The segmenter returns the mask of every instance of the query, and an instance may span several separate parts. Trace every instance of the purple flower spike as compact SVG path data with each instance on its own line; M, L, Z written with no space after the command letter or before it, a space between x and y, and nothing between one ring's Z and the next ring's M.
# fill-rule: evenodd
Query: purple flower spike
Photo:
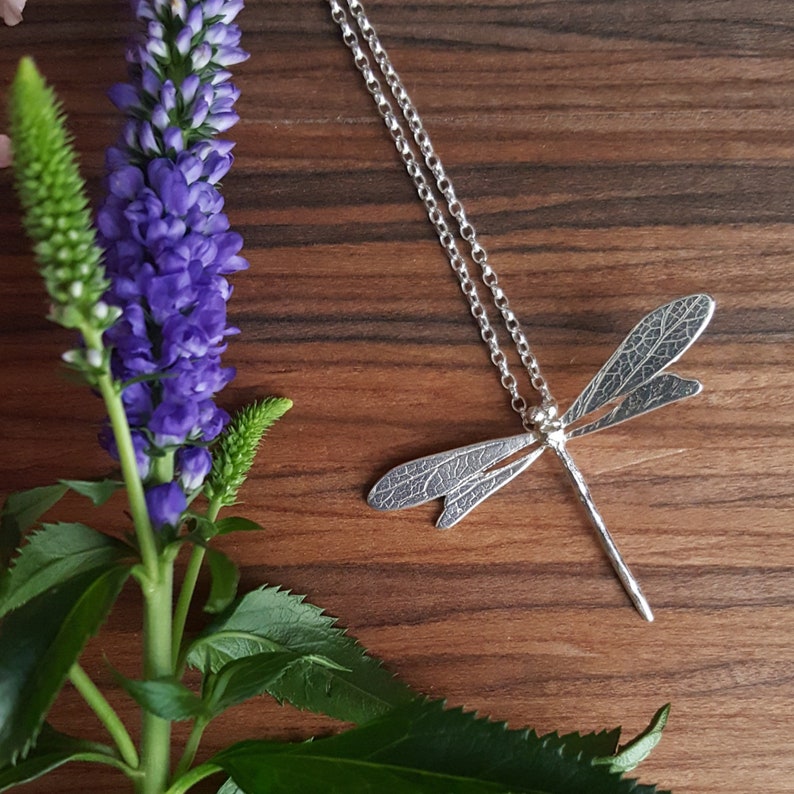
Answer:
M187 502L184 492L176 482L168 482L151 487L145 493L145 499L150 519L155 530L161 530L167 527L175 528L179 526L182 515L187 508Z
M214 139L238 120L233 108L239 94L226 67L248 57L239 47L240 29L232 22L242 7L240 0L138 0L133 7L146 30L140 41L128 51L131 81L113 87L110 98L128 117L118 143L107 152L108 194L97 219L111 285L104 300L122 310L120 319L107 333L114 374L121 381L133 381L121 394L133 435L139 471L147 484L147 504L156 526L175 526L185 508L185 494L198 490L210 470L211 458L205 446L221 432L229 416L215 405L214 397L232 378L235 370L220 365L227 338L238 330L227 325L226 304L232 290L225 276L248 266L239 253L243 240L230 230L217 185L232 165L231 142ZM159 485L153 478L164 467L151 465L153 457L174 455L174 482ZM107 433L101 443L116 457L117 453Z

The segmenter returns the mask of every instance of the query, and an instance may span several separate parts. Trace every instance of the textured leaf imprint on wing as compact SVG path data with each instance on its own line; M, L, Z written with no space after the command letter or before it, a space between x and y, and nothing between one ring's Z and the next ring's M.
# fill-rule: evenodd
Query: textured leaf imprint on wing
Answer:
M714 302L709 295L699 294L678 299L662 306L649 313L636 325L603 367L595 376L563 417L562 422L567 425L613 400L641 386L679 358L698 337L710 319L714 308Z
M391 470L375 484L368 496L368 503L377 510L395 510L418 505L444 495L492 465L522 449L537 440L537 435L530 433L524 433L519 435L471 445L410 461Z

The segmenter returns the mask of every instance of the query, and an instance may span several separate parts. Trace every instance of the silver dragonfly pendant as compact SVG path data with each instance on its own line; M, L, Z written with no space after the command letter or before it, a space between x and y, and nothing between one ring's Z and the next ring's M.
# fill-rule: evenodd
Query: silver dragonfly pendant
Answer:
M525 470L547 449L551 449L561 461L613 567L637 610L648 621L653 621L653 613L635 578L622 558L594 502L585 480L567 450L567 443L570 439L606 428L699 393L702 389L701 382L665 372L666 368L681 357L700 335L711 318L716 304L708 294L696 294L677 299L650 312L632 330L567 411L559 418L554 408L536 409L533 415L533 430L518 435L481 442L413 460L393 468L378 481L368 495L368 504L377 510L396 510L415 506L443 496L444 508L435 526L445 529L453 526L478 505Z

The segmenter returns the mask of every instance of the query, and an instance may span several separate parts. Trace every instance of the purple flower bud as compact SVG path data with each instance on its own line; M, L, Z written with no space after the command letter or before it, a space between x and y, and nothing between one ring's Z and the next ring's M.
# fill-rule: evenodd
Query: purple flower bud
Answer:
M180 486L174 481L153 486L145 492L146 504L153 527L158 530L168 527L175 528L179 526L182 515L188 507L185 495Z
M242 0L226 0L228 1L222 4L222 21L227 24L231 23L236 17L242 9L244 4Z
M135 87L127 83L117 83L110 88L108 95L112 103L120 110L125 112L131 108L136 107L139 103L139 98L138 93Z
M170 8L174 18L185 20L187 16L187 5L185 0L170 0Z
M198 72L205 68L209 64L213 54L211 46L207 42L202 42L191 52L191 65L194 71Z
M174 39L175 46L180 55L185 56L190 52L192 44L193 32L190 27L183 27Z
M113 195L123 199L131 199L135 197L138 192L143 186L144 182L142 172L135 166L127 165L112 172L108 179L108 186L110 191Z
M148 424L148 428L154 435L155 443L160 447L165 447L182 444L194 435L199 419L199 406L192 402L185 401L181 402L162 402L154 409Z
M177 105L176 101L177 95L177 90L173 81L169 79L164 82L160 92L160 101L165 110L169 113L175 110Z
M170 121L168 113L162 105L158 105L152 109L150 116L153 127L162 132L169 126Z
M183 152L185 147L184 134L180 127L170 126L163 131L163 140L165 148L167 154L171 153L178 154Z
M213 127L217 132L223 132L231 128L239 119L238 113L232 112L223 112L216 114L211 114L207 119L207 123Z
M195 5L189 12L186 20L186 24L194 35L198 34L202 29L204 25L204 18L203 11L200 5Z
M178 157L176 161L177 167L184 177L188 185L192 184L202 177L204 173L204 165L198 157L191 153L185 152Z
M203 12L205 19L211 19L219 15L224 4L225 0L205 0L203 4Z
M186 447L178 451L176 458L177 469L179 470L179 480L183 488L188 494L201 487L212 466L212 459L210 454L204 447Z
M188 105L192 102L200 85L200 79L197 74L190 73L182 82L180 88L184 103Z
M156 137L155 137L152 125L148 122L144 122L140 127L139 136L139 141L141 149L144 153L155 156L159 154L159 149Z
M238 47L223 46L219 47L215 55L215 61L221 66L228 66L240 63L248 59L249 54Z
M213 151L209 153L204 166L204 177L209 184L214 185L228 173L233 161L233 157L229 154L225 155L221 155Z
M199 127L206 119L210 109L208 103L202 99L198 99L194 102L190 120L190 126L195 129Z
M153 98L158 98L161 88L161 81L156 71L152 69L144 69L141 79L143 91Z

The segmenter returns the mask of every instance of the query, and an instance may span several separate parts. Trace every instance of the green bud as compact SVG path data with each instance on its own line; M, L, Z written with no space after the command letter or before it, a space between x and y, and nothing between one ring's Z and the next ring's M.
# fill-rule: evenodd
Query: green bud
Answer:
M213 451L213 466L204 487L204 493L210 501L222 506L229 506L235 503L237 493L245 480L252 465L261 440L268 428L291 408L293 404L291 400L284 398L267 398L244 408L235 415Z
M118 313L95 310L108 285L88 207L89 203L64 121L64 114L52 89L47 85L30 58L22 58L11 91L9 112L16 186L24 213L24 225L34 244L34 251L52 303L50 319L66 327L77 329L95 341L116 319Z

